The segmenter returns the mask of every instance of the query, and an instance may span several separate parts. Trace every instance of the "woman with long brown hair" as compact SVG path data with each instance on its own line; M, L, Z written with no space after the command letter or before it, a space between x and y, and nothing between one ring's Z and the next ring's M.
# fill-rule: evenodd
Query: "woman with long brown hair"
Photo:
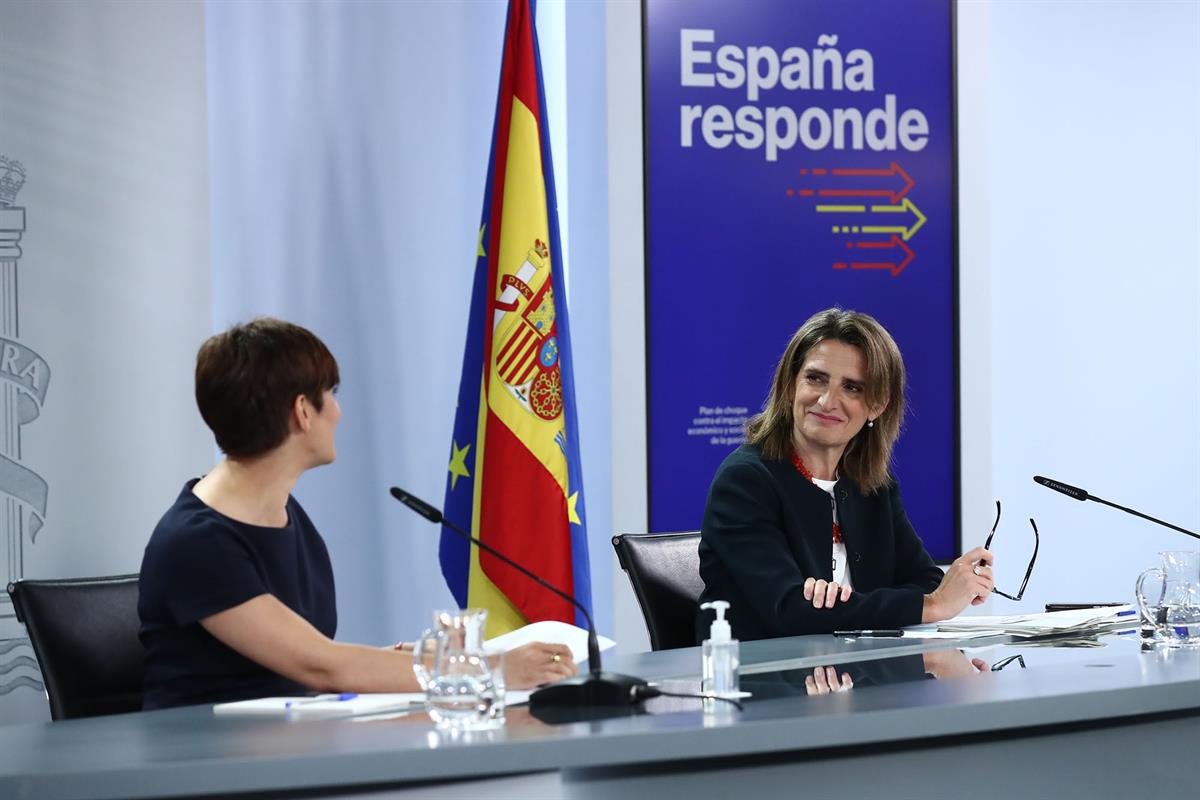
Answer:
M876 320L866 314L834 308L817 313L797 330L779 361L765 409L747 423L747 441L721 464L711 485L702 528L699 569L706 585L700 601L727 600L735 637L746 640L853 629L892 628L952 618L970 604L980 604L992 590L991 553L978 547L956 560L945 574L935 565L907 518L889 463L904 414L904 364L894 340ZM697 618L698 639L707 632L712 614L704 611Z

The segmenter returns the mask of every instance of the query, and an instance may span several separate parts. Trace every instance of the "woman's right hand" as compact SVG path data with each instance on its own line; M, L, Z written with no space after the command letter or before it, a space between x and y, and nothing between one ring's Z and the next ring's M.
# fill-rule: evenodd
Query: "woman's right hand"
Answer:
M813 603L814 608L832 608L837 601L846 602L850 597L852 590L850 585L839 586L836 582L808 577L803 586L803 595L805 600Z
M991 565L993 557L990 551L977 547L954 561L950 566L939 586L925 599L921 623L937 622L956 616L969 605L977 605L985 601L994 588Z
M980 658L969 658L961 651L956 649L926 652L923 656L925 672L937 679L942 679L982 674L989 671L989 665Z
M534 642L508 651L505 658L505 675L507 686L516 689L528 689L573 676L578 670L568 648L564 645Z

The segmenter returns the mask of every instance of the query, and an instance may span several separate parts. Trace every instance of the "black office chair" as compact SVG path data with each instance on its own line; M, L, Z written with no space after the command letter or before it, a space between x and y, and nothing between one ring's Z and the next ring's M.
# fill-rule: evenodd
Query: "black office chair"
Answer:
M139 575L55 580L21 580L7 585L19 621L23 621L40 667L54 720L104 715L142 710L143 650L138 635L140 624L137 608Z
M612 542L622 568L628 575L643 614L649 634L652 650L694 646L695 642L695 622L698 600L703 589L703 582L699 574L699 531L657 534L627 534L614 536Z

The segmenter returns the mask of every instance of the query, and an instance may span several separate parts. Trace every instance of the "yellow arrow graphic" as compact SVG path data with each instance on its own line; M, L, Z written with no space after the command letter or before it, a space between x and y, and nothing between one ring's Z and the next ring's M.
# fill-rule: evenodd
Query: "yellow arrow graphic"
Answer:
M857 229L863 233L899 234L906 242L923 226L927 218L908 198L904 198L900 205L874 205L870 206L871 213L911 213L916 221L910 226L862 226ZM864 213L867 209L862 205L817 205L816 210L820 213Z

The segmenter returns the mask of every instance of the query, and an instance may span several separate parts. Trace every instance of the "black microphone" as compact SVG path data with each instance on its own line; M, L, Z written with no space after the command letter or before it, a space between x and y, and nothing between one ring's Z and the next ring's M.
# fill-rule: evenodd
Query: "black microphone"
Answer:
M1034 476L1033 480L1039 484L1081 501L1089 500L1110 506L1190 536L1200 539L1200 535L1194 532L1134 510L1103 499L1088 492L1083 489L1040 476Z
M540 577L507 556L467 532L444 516L440 510L394 485L389 492L400 502L431 522L440 523L570 603L582 612L588 624L588 653L589 673L558 681L535 690L530 697L531 708L539 706L578 707L633 705L644 699L637 690L647 685L646 681L635 677L602 671L599 645L593 619L588 610L573 597Z
M1045 486L1080 501L1084 501L1090 498L1087 491L1070 485L1061 483L1041 476L1034 476L1034 480L1041 485Z

